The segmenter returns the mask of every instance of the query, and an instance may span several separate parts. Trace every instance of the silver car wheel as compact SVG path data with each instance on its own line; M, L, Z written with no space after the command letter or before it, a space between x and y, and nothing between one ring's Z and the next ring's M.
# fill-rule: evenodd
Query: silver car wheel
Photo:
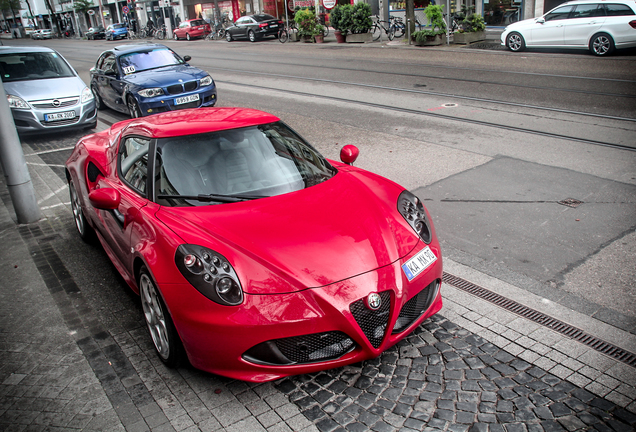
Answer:
M155 347L160 357L165 361L169 358L171 349L170 344L164 311L156 289L153 282L146 273L142 273L140 277L140 289L141 301L145 319Z
M611 53L614 49L614 45L613 41L609 35L602 33L594 36L590 44L590 49L594 55L603 56Z
M524 41L522 36L518 33L512 33L508 35L507 40L507 45L510 50L514 52L521 51L525 48L525 41Z

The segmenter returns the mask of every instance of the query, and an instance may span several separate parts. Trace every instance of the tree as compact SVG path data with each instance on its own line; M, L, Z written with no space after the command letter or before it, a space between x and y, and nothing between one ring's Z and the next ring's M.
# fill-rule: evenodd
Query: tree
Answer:
M21 5L20 0L0 0L0 9L3 13L4 16L4 10L10 10L12 13L13 19L15 24L17 24L17 20L18 16L15 11L16 10L20 11L19 10L21 9Z
M74 3L74 9L78 12L86 14L93 6L93 1L91 0L75 0Z

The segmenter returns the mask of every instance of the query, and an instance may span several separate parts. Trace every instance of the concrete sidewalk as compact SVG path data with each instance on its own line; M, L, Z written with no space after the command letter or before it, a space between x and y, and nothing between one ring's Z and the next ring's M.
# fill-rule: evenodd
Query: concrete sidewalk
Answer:
M86 278L76 270L107 261L98 247L84 246L75 234L66 184L62 178L63 162L70 149L60 148L53 139L47 149L22 145L44 219L35 224L17 225L3 175L0 181L0 266L0 426L1 430L256 431L328 431L389 430L516 431L633 430L636 426L636 369L630 355L636 351L636 336L449 260L445 259L444 309L394 348L372 361L320 373L293 377L266 384L248 384L186 368L167 370L155 355L135 297L121 289L93 288L88 282L117 279L108 263L96 267ZM497 295L583 332L625 353L622 360L610 352L602 353L553 326L547 326L511 311L509 305L496 302Z

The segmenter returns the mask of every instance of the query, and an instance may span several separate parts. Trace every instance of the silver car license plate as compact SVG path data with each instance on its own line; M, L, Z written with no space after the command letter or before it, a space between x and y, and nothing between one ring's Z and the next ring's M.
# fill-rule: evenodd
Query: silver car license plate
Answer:
M44 114L44 120L47 122L52 122L62 120L71 119L76 117L76 115L75 111L70 111L66 112L48 114Z

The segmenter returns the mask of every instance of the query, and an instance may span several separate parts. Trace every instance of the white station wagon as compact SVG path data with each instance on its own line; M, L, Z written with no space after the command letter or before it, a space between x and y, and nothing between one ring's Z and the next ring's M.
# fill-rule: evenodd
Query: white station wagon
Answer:
M588 49L595 55L602 56L610 54L614 49L627 48L636 46L636 2L632 0L581 0L568 2L558 6L539 18L533 18L514 23L506 27L501 36L501 43L506 46L512 51L523 51L526 47L541 48L561 48Z

